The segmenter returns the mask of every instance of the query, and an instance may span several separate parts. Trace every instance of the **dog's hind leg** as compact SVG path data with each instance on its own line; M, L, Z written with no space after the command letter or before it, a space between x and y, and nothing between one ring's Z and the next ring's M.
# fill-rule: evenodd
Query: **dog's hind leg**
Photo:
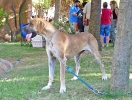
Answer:
M79 71L81 67L80 68L80 64L79 60L80 62L80 57L81 53L85 52L83 51L81 51L81 52L77 54L74 58L76 66L76 71L75 72L77 76L79 73ZM74 81L72 80L77 80L77 77L75 76L70 80Z
M96 59L100 66L100 68L102 72L102 80L107 80L107 77L105 71L104 66L101 61L99 53L95 53L94 51L94 55Z
M50 88L52 85L52 84L54 77L54 71L55 59L57 58L53 57L54 56L50 53L48 53L48 59L49 73L49 81L47 85L48 86L43 87L42 90L46 90Z
M105 71L104 66L101 61L100 57L101 57L98 51L98 46L97 45L95 46L94 44L97 44L95 43L94 42L95 41L93 41L90 46L89 45L90 49L90 52L93 54L97 61L100 66L100 67L102 74L102 80L107 80L107 77ZM93 42L93 44L92 46L92 44Z

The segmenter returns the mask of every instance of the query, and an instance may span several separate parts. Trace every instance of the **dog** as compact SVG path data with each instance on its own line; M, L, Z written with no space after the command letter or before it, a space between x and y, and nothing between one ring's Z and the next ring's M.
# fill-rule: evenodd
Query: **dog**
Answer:
M61 59L63 61L60 61L60 91L58 92L62 93L66 92L65 79L65 65L67 60L73 57L75 57L74 58L76 65L76 70L75 72L77 76L79 73L80 65L79 61L80 59L80 55L85 51L89 51L93 54L100 66L102 73L102 80L107 80L107 78L103 64L101 62L100 55L98 51L98 46L97 42L95 38L92 34L87 32L83 32L78 34L69 34L58 31L52 24L40 18L36 18L32 20L31 20L29 25L25 27L25 29L30 31L33 30L39 34L43 34L46 40L46 50L48 58L49 74L49 80L47 86L43 87L42 90L45 90L50 89L51 86L54 79L54 68L56 56L55 56L53 51L52 50L53 47L56 53ZM70 80L77 80L77 77L75 76ZM52 43L52 47L51 48L51 44L50 46L51 42Z

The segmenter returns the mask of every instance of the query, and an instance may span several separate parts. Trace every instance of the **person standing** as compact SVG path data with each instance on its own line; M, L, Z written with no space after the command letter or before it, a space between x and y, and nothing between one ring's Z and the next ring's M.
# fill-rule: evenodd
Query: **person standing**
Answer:
M111 32L110 30L111 35L110 36L111 42L113 45L114 46L116 36L117 30L118 14L118 9L117 2L115 1L110 1L110 6L113 13L113 18L111 26Z
M112 13L111 9L106 8L108 7L108 6L107 2L104 2L103 5L103 7L101 15L101 19L100 32L100 40L103 48L104 46L104 35L106 38L106 47L108 47L109 43L109 39L111 26L112 14Z
M83 10L84 6L88 3L87 2L83 2L81 6L81 8L77 13L78 19L77 23L79 31L80 32L84 32L83 17Z
M70 26L72 30L72 31L76 32L76 28L78 17L77 16L77 12L78 12L80 8L79 7L80 1L79 0L75 0L74 4L70 7L69 14L69 20Z
M88 26L90 21L90 17L91 7L91 2L87 2L87 3L84 8L83 11L83 17L84 31L87 32L88 32L89 26Z

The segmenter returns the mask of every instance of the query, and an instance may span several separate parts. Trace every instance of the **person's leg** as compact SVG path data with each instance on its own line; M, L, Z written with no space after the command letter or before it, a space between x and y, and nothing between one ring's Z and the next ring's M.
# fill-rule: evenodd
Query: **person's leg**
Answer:
M100 41L102 45L103 48L104 46L104 25L101 24L100 27Z
M115 26L116 22L116 18L114 21L114 25L113 34L113 45L114 47L116 37L116 33L117 31Z
M84 32L84 25L82 24L78 24L78 27L80 32Z
M115 26L116 20L112 20L111 27L111 32L110 30L111 38L111 42L114 46L115 36Z
M109 39L111 26L109 23L107 26L106 24L105 30L106 42L106 47L108 47L109 43Z
M109 43L109 36L106 36L106 47L108 47Z
M76 31L76 27L75 29L76 25L77 24L70 22L71 33L75 33Z
M85 24L84 28L84 32L88 32L89 26L86 26Z

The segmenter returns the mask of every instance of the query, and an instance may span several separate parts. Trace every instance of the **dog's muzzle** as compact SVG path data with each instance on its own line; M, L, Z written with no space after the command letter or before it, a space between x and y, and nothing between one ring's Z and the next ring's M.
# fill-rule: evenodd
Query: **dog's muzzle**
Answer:
M26 26L21 29L27 34L33 33L32 34L31 38L35 37L37 34L37 33L34 29L30 28L27 26Z

